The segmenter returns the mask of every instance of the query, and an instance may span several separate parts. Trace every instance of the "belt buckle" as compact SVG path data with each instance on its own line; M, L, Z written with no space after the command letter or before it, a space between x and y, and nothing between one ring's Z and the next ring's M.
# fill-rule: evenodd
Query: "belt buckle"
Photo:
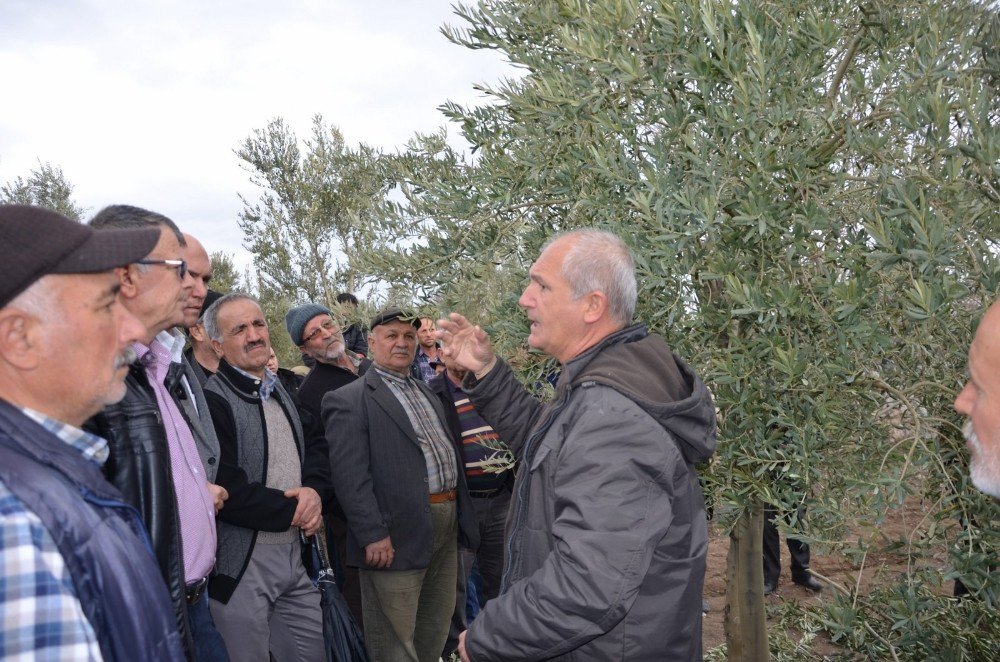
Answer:
M186 587L186 601L188 605L193 605L198 602L207 584L208 578L206 577Z

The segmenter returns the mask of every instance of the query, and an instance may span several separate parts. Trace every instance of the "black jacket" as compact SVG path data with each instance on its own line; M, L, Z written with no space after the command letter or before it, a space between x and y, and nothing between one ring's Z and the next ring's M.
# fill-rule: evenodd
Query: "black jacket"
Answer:
M343 330L344 342L347 349L363 356L367 356L369 352L367 340L367 330L363 325L357 324L352 324Z
M104 469L107 480L121 492L127 502L138 510L149 534L157 562L168 587L181 635L190 658L193 650L186 608L186 590L178 515L167 440L156 398L142 367L139 363L131 365L125 380L126 393L121 401L104 409L85 424L85 429L108 440L110 455Z

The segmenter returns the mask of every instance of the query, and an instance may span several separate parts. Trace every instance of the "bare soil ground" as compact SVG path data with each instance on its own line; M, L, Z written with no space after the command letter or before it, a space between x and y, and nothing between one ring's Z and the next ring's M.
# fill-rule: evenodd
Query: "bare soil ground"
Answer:
M867 593L871 588L888 582L907 570L906 555L882 549L888 542L906 538L923 520L926 513L918 502L908 503L888 513L884 525L869 534L874 550L868 554L858 585L858 573L861 568L850 559L838 554L823 554L814 549L811 558L811 569L843 586L858 586L861 593ZM710 524L710 539L704 595L712 610L703 618L703 651L708 651L725 643L724 610L726 603L726 568L729 540L726 532ZM785 601L795 601L802 606L815 605L830 599L833 589L827 588L820 593L813 593L791 582L787 549L782 540L782 575L775 593L765 598L769 606ZM835 653L838 649L829 643L820 642L815 649L816 655ZM939 561L944 565L944 550ZM769 618L769 627L774 624Z

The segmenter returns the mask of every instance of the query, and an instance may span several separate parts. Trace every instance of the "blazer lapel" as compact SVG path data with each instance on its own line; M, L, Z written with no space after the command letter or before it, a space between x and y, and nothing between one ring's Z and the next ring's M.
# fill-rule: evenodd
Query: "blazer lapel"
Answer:
M371 390L371 394L373 399L399 427L411 442L419 447L420 443L415 431L403 407L375 370L371 369L365 373L366 386Z

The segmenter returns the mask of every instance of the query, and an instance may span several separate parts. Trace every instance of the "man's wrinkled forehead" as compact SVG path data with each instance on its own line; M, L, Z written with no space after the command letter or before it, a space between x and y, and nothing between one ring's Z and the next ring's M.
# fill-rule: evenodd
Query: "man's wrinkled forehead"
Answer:
M265 321L263 312L259 305L254 302L247 299L237 299L226 303L219 309L217 315L221 326L234 326L252 322Z
M307 335L312 331L321 326L328 321L330 321L336 324L331 315L324 313L320 313L309 320L304 327L304 331L303 335Z
M382 324L376 327L375 332L379 332L381 330L384 334L393 333L398 334L400 333L415 336L416 332L416 328L410 323L402 320L396 319Z

